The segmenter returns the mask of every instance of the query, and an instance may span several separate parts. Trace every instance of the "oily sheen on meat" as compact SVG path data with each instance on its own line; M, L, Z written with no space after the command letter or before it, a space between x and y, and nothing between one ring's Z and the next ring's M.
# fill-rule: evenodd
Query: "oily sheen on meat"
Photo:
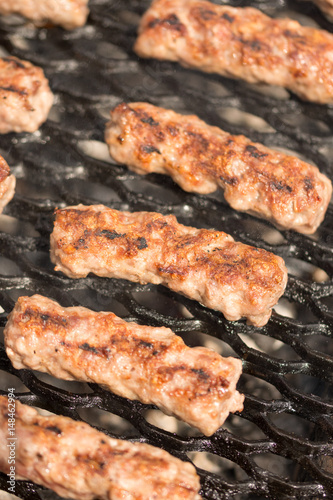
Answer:
M271 18L253 7L234 7L227 5L220 5L202 0L154 0L142 19L139 28L139 34L134 49L140 57L176 61L184 66L233 78L239 78L251 83L263 83L285 87L304 99L320 103L333 103L333 79L332 64L333 35L325 30L300 25L298 21L287 18ZM328 1L321 0L321 5L328 5Z
M0 0L0 14L5 15L18 14L34 22L36 25L41 26L47 23L51 23L56 25L60 25L66 29L73 29L83 25L86 21L89 11L87 6L89 0Z
M15 57L5 57L0 60L0 133L17 132L35 132L46 119L53 103L54 96L50 89L48 81L45 76L43 70L27 61L23 61Z
M80 278L92 273L103 277L127 279L135 282L160 284L199 302L208 307L222 312L228 320L237 320L247 318L248 323L258 326L265 325L271 316L272 308L284 291L287 280L287 272L283 259L267 251L237 242L229 235L220 231L202 229L181 225L172 214L167 216L153 212L121 212L102 205L83 206L79 205L56 210L54 227L50 240L52 262L56 264L55 269L64 273L71 278Z
M220 186L224 191L224 198L234 209L267 219L282 229L291 229L306 234L313 233L323 220L332 194L332 182L314 166L295 157L272 150L260 144L252 142L244 136L234 136L216 127L208 125L196 116L185 116L170 110L139 102L140 103L121 104L111 111L111 119L106 125L105 138L109 146L111 156L118 162L126 164L132 170L140 174L155 172L170 175L184 190L204 194L213 192Z

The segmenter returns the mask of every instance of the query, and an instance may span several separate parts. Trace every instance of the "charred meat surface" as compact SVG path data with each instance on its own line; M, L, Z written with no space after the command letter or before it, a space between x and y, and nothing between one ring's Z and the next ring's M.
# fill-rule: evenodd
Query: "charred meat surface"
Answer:
M95 382L121 396L148 404L154 404L167 414L176 416L208 435L212 434L223 424L229 413L242 410L244 397L235 388L242 370L241 361L234 358L224 358L212 350L202 347L190 348L168 328L149 327L127 322L110 312L95 312L83 307L63 308L51 299L39 295L19 298L8 320L4 333L7 353L16 369L28 368L48 373L61 379Z
M190 227L179 224L173 215L166 216L152 212L122 212L100 205L87 206L79 205L56 210L54 229L51 235L51 261L56 264L55 269L72 278L81 278L93 273L99 276L125 279L141 283L163 284L173 290L199 302L208 307L222 312L228 320L236 320L246 317L249 323L259 327L266 324L271 315L272 308L284 291L287 279L287 272L283 259L267 251L234 241L232 237L224 232Z
M289 19L272 19L257 9L216 5L210 2L197 0L155 0L143 17L139 29L139 35L134 48L139 56L166 60L177 61L184 66L220 74L227 77L243 79L251 83L264 83L282 86L294 92L303 99L321 103L333 103L333 63L332 59L333 35L324 30L301 26L297 21Z
M7 163L4 158L0 155L0 215L4 208L10 201L14 195L16 182L16 178L10 173L10 169Z
M35 132L46 119L53 102L53 95L49 87L48 81L45 76L42 69L30 63L13 57L0 58L0 133L17 132Z
M126 164L132 170L141 174L156 172L170 175L184 190L206 194L214 191L219 187L223 188L226 201L236 210L244 211L269 220L281 228L295 230L302 233L313 233L322 221L331 198L332 190L331 180L319 172L318 168L299 159L270 149L260 144L252 142L244 136L233 136L216 127L208 125L196 116L186 116L146 103L122 103L111 111L111 120L107 123L105 137L111 155L116 161Z
M165 451L143 443L135 443L111 438L88 425L62 416L42 416L33 408L15 401L15 418L15 465L16 477L30 480L54 491L62 497L80 500L125 500L152 500L156 499L199 500L199 479L193 466L174 457ZM8 437L8 416L9 398L0 395L0 470L9 474L10 439Z
M73 29L85 24L89 11L87 6L89 0L0 0L0 14L5 15L18 14L32 21L38 25L43 25L46 23L51 23L56 25L60 25L66 29Z

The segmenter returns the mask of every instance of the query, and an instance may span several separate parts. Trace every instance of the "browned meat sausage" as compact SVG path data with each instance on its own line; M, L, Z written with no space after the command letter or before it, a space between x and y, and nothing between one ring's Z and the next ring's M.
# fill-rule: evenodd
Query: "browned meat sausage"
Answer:
M244 136L233 136L216 127L210 126L195 116L184 116L174 112L145 103L122 104L117 106L111 113L111 121L107 124L105 138L109 146L112 157L118 162L127 164L135 172L143 174L154 172L169 174L184 190L202 193L211 193L219 187L223 187L225 198L234 209L247 212L270 220L279 227L305 233L313 233L322 221L332 195L332 185L329 179L319 172L318 168L296 158L270 149L260 144L252 142Z
M13 14L19 14L33 21L38 25L42 25L47 22L51 22L56 25L60 25L67 29L73 29L83 25L86 21L89 11L87 7L88 3L88 0L0 0L0 14L4 15Z
M53 490L60 496L77 500L157 500L199 500L199 479L192 465L181 461L165 451L143 443L134 443L112 438L82 422L78 422L64 416L40 416L35 409L16 401L12 404L12 399L0 395L0 470L10 474L10 467L14 467L17 478L27 479ZM8 418L15 418L15 438L8 435ZM15 458L12 466L11 456Z
M49 87L48 81L45 77L42 69L33 65L27 61L23 61L13 57L0 58L0 133L17 132L35 132L46 119L53 102L53 95Z
M134 48L139 56L175 61L185 66L199 69L208 72L215 72L227 77L240 78L252 83L261 82L285 87L305 99L321 103L333 103L333 35L326 31L309 27L303 27L297 21L289 19L273 19L254 8L239 8L198 0L155 0L143 17L139 30L139 35Z
M15 175L11 175L9 166L8 165L4 158L0 156L0 214L2 213L3 209L9 202L13 198L15 190L16 180L14 176Z
M333 21L333 0L313 0L314 3L320 8L330 21Z
M73 278L85 277L91 272L100 276L128 279L135 282L161 284L200 302L206 306L222 312L228 320L236 320L246 316L249 323L258 326L265 325L271 315L271 310L283 292L287 281L287 272L282 259L267 251L236 242L226 233L204 229L198 229L179 224L174 216L164 216L158 213L139 212L133 213L116 211L102 205L88 206L81 205L57 210L54 228L51 238L51 259L56 265L56 269Z
M20 297L9 317L4 333L7 353L16 369L28 368L45 372L62 379L95 382L126 398L139 400L144 403L157 405L165 413L176 416L208 435L212 434L223 424L229 413L242 410L244 397L235 389L242 369L241 361L234 358L225 358L205 347L191 348L185 345L182 339L167 328L155 328L126 322L112 313L104 312L95 312L83 307L62 308L59 304L45 297L37 295L32 297Z

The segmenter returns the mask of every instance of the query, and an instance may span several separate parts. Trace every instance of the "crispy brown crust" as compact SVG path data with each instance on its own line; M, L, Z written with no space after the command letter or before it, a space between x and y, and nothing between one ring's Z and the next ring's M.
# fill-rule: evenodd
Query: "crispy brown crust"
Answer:
M28 132L34 132L46 119L53 102L53 95L49 87L48 81L45 76L43 70L27 61L24 61L14 57L5 57L0 60L0 133L17 132L27 131Z
M271 309L282 294L286 285L287 273L283 260L269 252L240 243L234 242L233 238L225 233L206 229L197 229L179 224L174 216L164 216L157 213L139 212L133 213L117 211L101 205L87 207L81 205L57 210L53 232L51 236L51 259L56 264L56 268L73 278L84 277L90 272L100 276L122 278L143 283L150 283L162 284L193 299L198 300L208 307L221 311L227 319L234 320L246 317L250 323L261 326L267 322L271 314Z
M62 497L80 500L121 500L125 498L131 500L173 499L178 500L199 500L199 479L192 465L181 461L162 450L146 444L129 442L111 438L88 425L62 416L42 416L34 409L15 401L15 408L11 402L11 413L14 409L15 427L15 442L8 437L8 399L0 395L0 470L6 473L10 471L9 458L9 445L14 442L15 452L15 473L17 478L28 479L53 490Z
M112 313L92 311L83 307L62 308L59 304L45 297L35 295L31 297L20 297L10 315L4 331L6 351L16 369L28 368L41 371L66 380L78 380L97 383L121 396L131 399L138 399L143 403L156 405L168 414L174 415L197 428L206 435L211 435L223 424L229 413L242 410L244 397L235 390L241 371L241 361L233 358L223 358L212 350L204 348L190 348L168 328L155 328L126 322Z
M13 198L15 190L16 178L11 174L10 169L7 163L4 158L0 155L0 214L2 213L3 209L9 202Z
M186 116L146 103L121 103L111 113L111 121L107 123L105 137L110 149L110 154L118 161L126 164L133 170L139 173L159 172L169 174L184 190L205 193L214 191L219 187L223 187L225 198L233 208L268 219L280 228L291 229L307 234L314 232L322 221L331 198L332 188L330 180L319 172L318 168L299 159L270 149L260 144L252 142L244 136L233 136L216 127L210 126L195 116Z
M26 61L22 61L13 57L8 57L0 59L0 99L5 99L9 92L18 96L22 101L22 106L27 110L31 110L31 104L29 100L30 94L34 95L39 91L41 84L41 80L44 78L42 69L37 67ZM31 79L31 84L29 89L22 83L25 78Z
M139 36L135 45L135 50L140 56L178 61L185 66L197 68L209 72L216 72L228 77L245 79L250 82L262 82L283 86L298 94L301 98L323 103L333 102L333 79L332 64L333 36L326 31L302 26L296 21L289 19L273 19L254 8L238 8L216 5L210 2L197 0L155 0L142 19L139 30Z

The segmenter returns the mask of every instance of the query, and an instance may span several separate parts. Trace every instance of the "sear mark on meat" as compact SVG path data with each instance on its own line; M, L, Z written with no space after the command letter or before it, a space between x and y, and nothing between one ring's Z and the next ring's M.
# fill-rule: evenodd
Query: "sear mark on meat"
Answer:
M101 205L89 206L80 205L57 210L51 241L51 261L56 264L55 269L73 278L85 277L91 272L99 276L124 279L142 283L162 284L177 292L200 302L207 307L220 311L231 321L247 318L249 323L258 326L266 324L277 301L284 291L287 279L287 273L283 260L272 253L234 241L230 235L218 231L188 227L178 223L175 217L152 212L121 212ZM123 237L110 240L97 236L101 228L120 234L127 234ZM86 246L78 247L77 242L86 232Z
M110 154L116 161L126 164L132 170L140 174L155 172L169 175L186 191L202 193L210 193L221 187L224 191L225 200L234 208L269 220L280 228L290 229L307 234L313 233L323 220L332 195L332 185L329 179L319 172L318 168L299 159L270 149L258 143L253 143L244 136L233 136L214 126L210 126L195 116L186 116L145 103L121 103L111 113L111 119L106 126L105 139L109 146ZM148 140L152 152L157 150L158 154L142 154L142 149ZM121 143L116 139L121 133L123 139ZM148 122L147 115L153 120Z
M226 5L219 5L203 0L154 0L142 19L134 49L139 56L164 60L176 61L186 67L190 67L232 78L239 78L251 83L263 83L282 86L297 94L303 99L321 103L333 103L333 80L332 63L333 35L327 31L310 27L301 26L297 21L290 19L273 19L253 7L234 7ZM333 7L332 0L316 0L317 4L332 17Z
M15 453L15 470L17 477L29 480L52 490L62 497L77 500L133 500L137 499L148 500L155 498L161 500L201 500L198 492L200 488L199 478L193 466L174 457L165 451L147 444L130 442L112 438L84 423L61 416L41 416L35 409L15 401L15 435L17 439ZM8 431L8 398L0 395L0 470L8 474L10 470Z
M45 76L42 69L33 65L27 61L23 61L13 57L0 58L0 133L17 132L35 132L46 119L53 103L53 94L49 87L48 81Z

